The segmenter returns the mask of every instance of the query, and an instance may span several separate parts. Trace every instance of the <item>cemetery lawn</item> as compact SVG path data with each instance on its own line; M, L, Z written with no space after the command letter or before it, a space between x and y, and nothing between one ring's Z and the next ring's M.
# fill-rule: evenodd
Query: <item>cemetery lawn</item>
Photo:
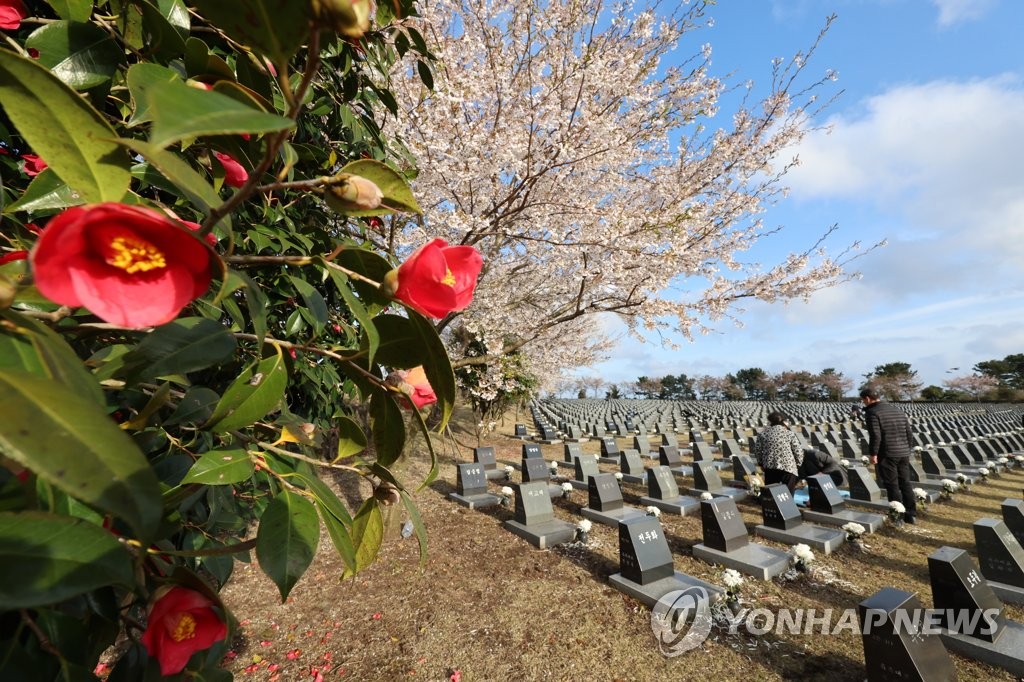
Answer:
M826 680L859 682L865 679L862 638L848 630L838 635L786 633L752 636L741 626L735 635L716 627L702 647L673 658L663 656L652 633L649 609L611 587L606 576L618 572L618 531L595 522L587 545L573 544L540 551L501 527L514 514L506 507L470 511L446 498L455 488L455 463L472 461L472 416L466 411L452 425L460 445L438 439L439 478L415 496L429 535L429 553L421 568L416 537L386 539L377 562L353 579L340 581L343 565L323 531L319 556L282 606L276 587L252 564L236 562L234 574L221 596L241 623L224 666L239 680L451 680L538 680ZM748 577L741 593L746 606L773 611L786 607L833 611L832 622L882 587L893 586L917 594L924 607L933 606L926 557L944 545L967 549L976 561L972 523L982 517L1001 519L1000 502L1021 496L1024 470L1016 469L929 506L915 525L897 529L888 526L864 539L868 549L860 554L847 545L829 556L817 554L817 575L763 582ZM661 516L677 570L721 586L721 570L691 557L691 547L702 539L700 516L686 517ZM521 442L509 437L515 417L511 415L480 445L494 445L499 463L520 461ZM951 654L959 680L1015 680L1011 673ZM556 517L576 523L587 500L586 491L574 491L569 499L553 500ZM340 479L335 486L353 509L370 490ZM738 504L750 533L761 520L759 505L747 500ZM405 479L421 481L428 468L425 456L413 455ZM629 483L622 489L626 503L635 505L646 489ZM546 460L562 459L563 445L541 445ZM1024 623L1024 608L1007 604L1006 618ZM584 453L597 454L599 443L582 443ZM756 537L757 542L785 549L782 545ZM496 493L502 483L493 481L489 488Z

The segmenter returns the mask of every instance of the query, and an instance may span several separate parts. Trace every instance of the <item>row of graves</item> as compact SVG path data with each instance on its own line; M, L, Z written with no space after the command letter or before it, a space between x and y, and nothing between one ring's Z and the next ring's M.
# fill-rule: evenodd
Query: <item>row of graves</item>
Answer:
M889 518L898 519L878 483L861 461L866 436L861 425L848 420L808 422L794 428L809 446L829 452L844 462L847 486L826 474L809 475L802 507L784 484L763 486L750 450L759 425L757 416L740 426L707 420L689 428L683 447L674 428L647 430L647 418L635 412L621 424L625 437L607 427L598 438L598 453L584 453L581 440L569 437L568 424L549 425L549 413L537 405L536 417L547 430L522 434L520 462L498 462L493 446L473 449L473 462L457 464L455 501L473 510L502 504L514 507L514 516L503 522L504 528L540 549L585 539L592 522L617 528L619 571L607 577L611 585L653 609L667 608L661 599L699 587L712 603L725 599L728 589L677 570L660 518L661 514L700 516L702 541L692 546L693 558L766 581L790 569L799 553L759 542L756 538L830 554L855 535L875 533ZM904 627L921 606L917 596L894 587L879 591L857 605L864 628L865 662L869 680L909 679L930 680L956 679L948 649L1024 676L1024 625L1006 619L1002 603L1024 604L1024 501L1010 498L1002 504L1002 519L981 518L973 526L979 564L962 548L940 547L927 558L935 611L962 618L963 622L937 621L932 631ZM917 418L917 447L911 464L916 486L932 502L957 480L974 483L1024 467L1024 431L1004 412L987 412L968 415L923 415ZM555 517L553 501L582 490L588 499L577 524ZM750 536L736 503L759 505L762 519ZM628 485L642 488L638 507L625 504L623 488ZM561 460L547 461L542 447L558 444L563 452ZM678 618L697 618L698 611L684 609Z

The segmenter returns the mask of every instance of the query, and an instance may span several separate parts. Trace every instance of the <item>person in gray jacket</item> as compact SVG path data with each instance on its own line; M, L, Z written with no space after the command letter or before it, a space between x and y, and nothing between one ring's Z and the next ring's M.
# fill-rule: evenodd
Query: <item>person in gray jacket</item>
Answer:
M915 524L916 506L910 474L910 458L912 450L912 435L909 421L905 413L889 403L883 403L877 390L871 386L860 391L860 396L865 408L865 420L869 435L870 462L876 465L876 472L886 490L888 501L900 501L905 507L904 522Z

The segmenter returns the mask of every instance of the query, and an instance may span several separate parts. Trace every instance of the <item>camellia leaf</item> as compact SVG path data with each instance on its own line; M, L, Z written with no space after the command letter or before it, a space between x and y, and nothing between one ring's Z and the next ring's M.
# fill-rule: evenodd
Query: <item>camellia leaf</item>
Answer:
M25 191L18 200L6 206L2 212L7 213L13 213L17 211L37 212L64 208L84 204L85 200L81 195L75 192L59 177L51 169L47 168L33 179Z
M33 60L22 57L8 50L0 50L0 104L23 137L54 172L88 203L122 200L129 186L130 174L127 154L113 141L117 135L103 117L73 90Z
M321 295L314 287L304 280L290 275L289 279L300 295L309 311L317 323L317 330L320 331L326 323L328 319L328 311L326 303Z
M160 492L156 478L146 459L131 438L115 425L100 407L51 380L12 370L0 370L0 451L35 473L42 479L72 496L123 518L144 540L151 537L161 517Z
M344 250L334 258L334 262L375 282L382 282L385 276L393 267L388 261L378 254L367 250L353 248ZM356 280L352 282L352 286L359 294L361 300L382 306L386 306L391 303L390 299L370 284Z
M351 535L355 549L355 570L345 572L345 577L352 575L372 564L378 553L383 539L383 517L377 500L371 496L362 505L353 520Z
M418 509L411 497L405 490L400 492L402 501L416 534L419 545L420 555L420 565L424 566L427 558L428 542L427 533Z
M77 90L85 90L107 82L116 71L123 58L122 52L110 34L95 24L66 21L56 21L42 26L29 35L25 43L25 48L38 51L38 63L50 70L52 74L71 87Z
M146 33L145 42L147 53L155 56L163 62L183 55L185 51L185 37L189 33L186 25L183 37L180 26L174 26L161 9L145 0L139 0L138 5L142 11L143 27ZM182 13L175 10L174 3L168 3L167 9L175 19L180 19ZM187 10L182 6L185 21L188 22Z
M246 450L242 448L228 448L211 450L203 454L192 467L181 482L182 485L195 483L209 485L224 485L238 483L249 479L254 471L254 466Z
M179 319L156 328L140 342L136 348L125 357L124 375L133 380L164 376L170 374L184 374L209 367L229 359L236 348L236 341L223 325L212 320L192 317Z
M180 81L158 81L149 85L146 90L153 122L150 140L151 145L162 148L185 138L214 135L273 132L294 127L294 122L289 119L255 109L219 93L192 88Z
M379 334L371 317L362 302L353 292L350 281L347 275L335 269L327 269L328 273L353 316L357 319L364 334L367 344L367 361L369 365L373 363L380 340Z
M133 585L133 566L131 557L115 536L105 529L80 519L40 512L0 513L0 601L6 609L29 608L56 603L110 584L117 584L129 587Z
M228 431L250 425L274 409L283 397L287 382L287 371L281 349L275 345L275 354L245 369L224 393L206 427L219 432Z
M134 64L127 71L126 80L134 106L133 115L127 124L130 128L152 120L152 113L147 92L154 84L166 82L181 81L180 75L172 69L155 64L142 62Z
M353 420L347 417L342 416L335 419L335 427L338 431L338 442L337 455L334 461L349 457L365 450L367 443L367 439L360 426Z
M284 602L293 587L309 566L317 550L320 534L319 519L314 505L302 496L284 490L271 500L261 517L256 539L256 555L262 570L277 586Z
M91 17L93 6L93 0L47 0L48 4L51 6L61 19L68 21L83 22L87 21Z
M374 216L383 215L397 211L422 214L422 210L417 203L407 182L398 172L381 162L371 159L361 159L345 165L339 172L359 176L374 182L381 191L383 195L380 208L367 210L345 210L346 215L355 216Z
M266 55L277 65L285 64L305 41L309 30L310 18L307 12L308 3L285 0L193 0L201 15L233 39Z
M212 414L216 404L221 397L214 391L206 387L199 386L190 388L178 404L176 409L169 418L164 421L164 425L168 426L190 422L196 424L201 424L207 421Z
M401 456L405 443L406 435L402 412L395 400L389 392L379 388L375 388L371 396L369 407L371 426L371 432L376 452L377 462L386 467L391 465Z

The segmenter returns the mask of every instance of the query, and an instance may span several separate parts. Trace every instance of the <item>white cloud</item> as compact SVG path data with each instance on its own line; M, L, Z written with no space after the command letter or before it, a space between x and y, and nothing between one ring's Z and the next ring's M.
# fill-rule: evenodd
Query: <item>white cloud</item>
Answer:
M947 27L965 21L976 20L984 16L996 4L996 0L932 0L933 4L939 9L938 24L942 27Z

